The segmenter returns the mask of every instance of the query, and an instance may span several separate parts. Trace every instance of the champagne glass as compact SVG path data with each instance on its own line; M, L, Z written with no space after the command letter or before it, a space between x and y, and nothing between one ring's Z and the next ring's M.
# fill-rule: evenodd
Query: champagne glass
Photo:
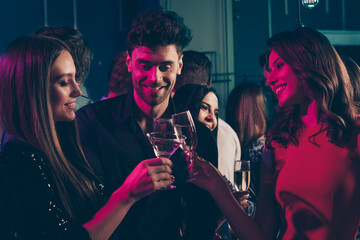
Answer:
M173 132L150 132L152 133L147 133L146 135L151 143L155 154L158 158L162 157L166 158L170 158L173 154L184 141L185 139L180 137L176 134ZM177 187L173 185L169 185L168 187L163 188L164 190L176 188Z
M187 109L187 111L175 114L172 115L172 119L175 130L180 136L185 136L186 138L185 140L180 146L185 153L186 153L189 158L190 162L192 162L192 158L194 154L197 144L197 137L196 130L193 119L189 111Z
M250 161L246 160L237 160L235 161L234 172L235 170L234 174L235 186L236 190L241 192L246 191L247 191L250 185Z

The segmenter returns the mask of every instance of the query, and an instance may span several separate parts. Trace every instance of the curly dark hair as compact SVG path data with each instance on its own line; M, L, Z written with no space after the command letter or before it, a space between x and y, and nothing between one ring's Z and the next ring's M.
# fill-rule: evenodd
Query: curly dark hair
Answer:
M75 65L76 69L76 81L81 84L84 84L85 80L88 75L93 57L92 51L90 45L87 41L83 36L81 32L71 27L65 26L59 27L45 27L38 29L35 33L36 35L40 35L53 37L59 39L65 43L70 48L70 52L74 60Z
M303 27L295 30L279 33L270 38L267 43L270 51L275 51L290 67L301 83L309 99L314 100L318 106L319 121L328 125L327 129L327 135L331 141L337 144L342 145L349 141L351 135L356 124L356 108L351 96L352 87L344 65L335 49L330 42L324 35L317 31L312 29ZM303 126L300 116L299 106L287 106L279 109L274 125L267 135L266 140L266 146L271 149L276 145L280 145L286 147L291 143L297 145L299 135Z
M134 19L132 23L132 27L128 35L127 40L127 49L130 56L132 52L137 46L145 46L151 49L157 46L165 46L175 44L178 54L181 55L182 51L190 42L192 38L191 30L184 24L183 18L176 13L172 11L167 11L160 9L154 10L149 10L139 13Z

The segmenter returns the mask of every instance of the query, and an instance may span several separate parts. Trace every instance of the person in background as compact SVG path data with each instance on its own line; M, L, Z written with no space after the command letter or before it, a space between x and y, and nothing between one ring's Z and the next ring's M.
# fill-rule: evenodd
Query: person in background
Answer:
M75 106L75 111L76 111L86 104L92 103L92 100L88 97L86 89L83 85L87 76L89 72L92 59L92 51L90 45L79 31L70 27L64 26L60 27L43 27L39 29L35 32L35 35L39 35L57 38L62 41L70 48L70 52L74 60L76 68L76 78L80 89L82 93L77 99ZM2 137L0 143L0 149L5 144L9 137L6 132L3 132Z
M107 192L105 187L93 173L82 151L75 121L74 111L76 98L82 94L75 77L76 73L73 59L67 46L58 39L37 35L18 39L12 42L0 58L0 115L2 125L10 137L0 154L0 203L6 214L0 216L7 221L14 231L11 235L17 239L108 239L131 207L141 198L172 183L171 172L172 163L169 159L161 158L147 160L138 164L120 187L113 192ZM10 230L6 229L1 234Z
M107 184L116 188L120 185L138 163L146 159L154 157L154 151L145 134L153 131L153 119L168 118L177 111L174 107L170 94L176 82L176 76L180 74L183 65L182 54L184 47L188 45L192 38L190 29L185 25L182 18L174 12L161 10L150 10L140 13L135 18L127 39L127 56L126 63L132 78L133 90L128 94L97 102L84 107L76 113L82 145L86 156L94 170L95 174ZM170 190L158 191L143 199L131 208L124 220L119 226L116 233L119 238L132 239L188 239L209 239L213 236L220 213L214 201L207 192L187 181L189 178L186 160L180 148L172 155L174 184L177 188ZM198 139L197 154L217 166L217 149L216 142L210 130L199 122L195 121Z
M175 91L180 88L180 87L189 83L199 84L204 85L211 86L211 77L210 79L211 71L211 67L212 65L210 60L204 53L192 50L188 50L183 52L183 69L182 73L178 77L174 89Z
M225 121L217 117L217 129L213 132L216 137L217 141L219 157L218 160L218 168L233 185L234 183L234 166L235 160L241 160L241 149L239 140L236 133L234 131ZM210 72L211 74L211 63L208 57L203 53L196 51L190 50L188 51L184 51L184 55L183 60L184 64L181 73L178 77L174 88L175 90L175 95L178 89L187 84L198 84L210 87L211 83ZM188 102L190 104L196 104Z
M288 31L275 34L268 41L270 55L267 64L269 75L267 83L277 96L279 103L279 111L273 127L266 133L266 147L263 152L263 160L261 168L261 184L254 221L244 213L228 188L222 177L215 168L205 161L197 159L191 167L191 171L197 171L195 183L210 192L239 238L246 239L276 239L278 232L278 227L281 222L280 239L355 239L358 232L360 215L360 175L360 158L359 154L360 128L357 118L357 110L351 96L352 87L346 69L337 52L328 39L318 31L308 28L298 28L294 31Z
M218 168L223 175L229 180L231 184L234 184L234 168L235 160L239 160L241 157L241 148L239 140L235 132L225 121L220 118L217 118L218 125L216 130L212 131L216 138L218 149ZM178 77L174 89L175 94L178 89L187 84L199 84L210 87L212 82L211 79L211 69L212 65L210 60L204 53L192 50L188 50L183 52L183 67L181 73ZM220 229L216 232L225 238L230 236L228 225L226 222L219 228Z
M132 90L131 73L129 72L128 71L126 63L127 52L125 50L124 52L118 53L114 58L111 66L109 71L109 75L108 92L107 96L102 98L101 100L114 97L125 94L127 94Z
M205 85L195 84L189 84L184 85L177 90L174 96L174 101L175 105L180 111L184 111L189 110L193 118L197 119L208 127L212 132L215 138L217 138L218 128L218 99L216 95L215 89L212 88ZM232 165L225 169L226 171L219 170L229 182L229 185L232 189L242 207L247 209L248 202L247 200L249 196L248 192L244 193L236 192L234 185L227 179L229 178L234 179L234 163ZM228 224L224 222L217 232L217 236L231 238L231 233L228 228ZM227 162L235 162L237 156L231 154L234 152L221 152L229 148L218 148L219 154L223 156L227 155L228 156L223 158L229 160Z
M59 27L43 27L37 30L34 34L52 37L59 39L64 42L69 46L71 54L74 60L76 69L76 78L80 88L82 92L82 95L78 97L75 107L75 112L82 107L93 102L88 96L87 92L85 86L84 88L85 81L89 73L93 56L91 48L89 43L84 37L81 32L74 28L65 26Z
M360 108L360 68L356 62L351 58L347 56L341 56L343 62L347 70L353 89L352 95L354 100L357 105L358 108ZM358 116L360 114L359 110L358 112Z
M234 129L238 136L242 147L242 160L249 160L251 164L251 178L249 190L250 197L248 198L249 206L245 209L250 216L254 217L256 208L256 204L260 186L260 166L263 148L265 144L265 135L267 128L267 115L265 102L265 98L260 87L255 82L245 82L235 87L229 95L226 107L226 120L233 129Z
M181 111L189 110L193 118L197 119L210 129L216 138L217 133L218 121L218 99L215 92L213 88L198 84L186 84L177 90L174 98L175 107Z

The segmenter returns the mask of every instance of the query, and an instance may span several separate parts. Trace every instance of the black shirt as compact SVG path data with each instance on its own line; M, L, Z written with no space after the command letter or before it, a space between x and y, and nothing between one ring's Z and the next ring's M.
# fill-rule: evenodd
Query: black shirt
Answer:
M152 147L142 131L133 114L135 105L133 94L128 94L88 105L77 111L77 121L83 150L95 173L104 183L107 188L113 190L117 189L136 166L143 160L155 157ZM175 180L176 189L156 192L138 201L129 211L112 238L135 239L180 239L179 233L180 226L184 232L184 239L212 239L215 229L216 221L219 211L211 197L207 192L186 181L188 177L187 164L179 148L171 158L174 164L173 173ZM217 166L217 147L215 139L209 129L204 125L194 119L197 130L198 139L197 154ZM169 106L165 113L171 115L161 117L169 117L176 111L170 98Z

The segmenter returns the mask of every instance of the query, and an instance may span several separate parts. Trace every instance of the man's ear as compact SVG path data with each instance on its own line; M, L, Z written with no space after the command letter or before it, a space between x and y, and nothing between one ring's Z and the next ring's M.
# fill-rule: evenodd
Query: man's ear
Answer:
M131 72L131 58L127 50L126 65L127 63L128 72Z
M181 70L183 66L183 54L182 54L179 59L179 69L178 67L177 75L180 75L181 74Z

